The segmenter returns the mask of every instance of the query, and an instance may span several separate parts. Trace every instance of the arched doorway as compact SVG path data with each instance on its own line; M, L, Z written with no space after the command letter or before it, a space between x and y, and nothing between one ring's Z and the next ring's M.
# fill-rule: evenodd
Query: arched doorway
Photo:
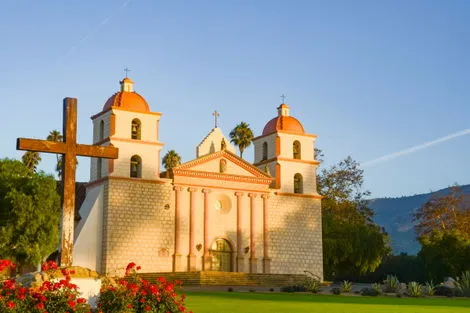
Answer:
M212 257L212 263L211 270L216 271L232 272L232 254L233 250L229 242L225 239L219 238L212 244L210 252Z

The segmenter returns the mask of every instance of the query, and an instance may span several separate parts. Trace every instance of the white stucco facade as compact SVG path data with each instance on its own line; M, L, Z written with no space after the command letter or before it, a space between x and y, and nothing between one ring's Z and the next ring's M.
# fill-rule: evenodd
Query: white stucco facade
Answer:
M316 191L316 170L318 165L314 155L315 136L307 134L300 123L289 115L289 106L280 105L279 116L268 122L262 135L254 139L255 163L251 164L236 155L233 146L219 128L213 128L196 148L196 158L172 169L170 177L160 177L161 150L164 144L159 141L159 123L161 114L152 112L143 98L133 93L130 80L123 84L121 91L110 98L101 112L93 116L93 143L101 145L112 145L119 148L119 159L112 161L91 161L91 179L86 199L80 210L81 219L76 230L74 264L88 267L103 273L119 273L130 261L139 264L143 272L200 271L228 271L250 273L278 273L301 274L306 269L322 277L321 198ZM132 177L134 168L130 159L137 155L140 161L140 174ZM302 175L301 190L293 179L296 174ZM295 141L301 152L294 154L293 149ZM135 125L140 127L136 132Z

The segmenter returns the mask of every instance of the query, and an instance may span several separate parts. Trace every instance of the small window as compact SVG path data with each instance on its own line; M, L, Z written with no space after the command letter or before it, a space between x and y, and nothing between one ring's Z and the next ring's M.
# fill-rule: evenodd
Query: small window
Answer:
M142 161L140 157L136 155L133 155L130 162L130 177L137 178L141 178L142 176Z
M97 160L97 179L103 178L102 177L102 160L103 159L99 158Z
M262 152L263 156L262 154L262 160L267 160L268 156L268 146L267 142L264 142L263 145Z
M141 138L141 123L139 119L134 119L132 120L131 133L131 138L134 139L140 140Z
M301 159L301 145L299 141L294 141L293 146L293 158L296 159Z
M103 140L104 138L104 121L102 120L100 121L99 132L99 140Z
M301 174L298 173L294 175L294 193L302 194L303 192L303 178Z

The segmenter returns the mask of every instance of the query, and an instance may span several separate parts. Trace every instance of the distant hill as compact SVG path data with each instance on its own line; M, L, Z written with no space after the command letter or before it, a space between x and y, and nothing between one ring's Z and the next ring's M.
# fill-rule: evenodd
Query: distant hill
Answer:
M416 240L412 220L412 214L426 202L429 198L435 194L444 195L450 193L450 188L446 188L435 192L410 196L406 196L397 198L379 198L370 200L369 206L375 213L374 219L376 223L384 227L391 237L393 252L398 253L405 252L409 254L416 254L420 249L420 245ZM470 195L470 184L460 186L465 194Z

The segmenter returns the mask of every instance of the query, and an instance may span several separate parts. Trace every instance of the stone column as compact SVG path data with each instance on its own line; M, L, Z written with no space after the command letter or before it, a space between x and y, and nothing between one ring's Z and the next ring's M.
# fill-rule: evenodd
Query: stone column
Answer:
M190 193L190 213L189 220L190 218L189 233L189 244L188 267L188 271L196 271L196 255L195 238L195 234L196 226L195 228L196 196L197 188L189 187L188 190Z
M181 226L181 214L182 196L182 192L183 188L178 186L174 186L175 196L175 238L174 242L175 246L174 248L173 263L173 271L175 272L180 271L184 271L181 252L181 242L180 238Z
M237 250L236 267L236 271L239 272L244 272L244 252L242 236L242 198L244 194L245 193L239 192L235 192L235 195L237 199Z
M270 273L270 266L271 260L269 257L269 236L268 215L268 202L269 196L268 194L264 194L262 195L263 203L263 273Z
M257 273L257 260L256 256L255 235L256 237L255 222L256 198L257 194L251 193L247 194L250 198L250 214L251 212L250 221L250 257L249 261L250 265L250 273Z
M211 191L210 189L203 189L202 191L204 195L204 223L203 227L204 233L204 253L202 262L203 266L203 270L207 271L211 270L212 257L210 256L209 247L210 249L209 234L209 214L210 206L209 208L210 202L209 195Z

